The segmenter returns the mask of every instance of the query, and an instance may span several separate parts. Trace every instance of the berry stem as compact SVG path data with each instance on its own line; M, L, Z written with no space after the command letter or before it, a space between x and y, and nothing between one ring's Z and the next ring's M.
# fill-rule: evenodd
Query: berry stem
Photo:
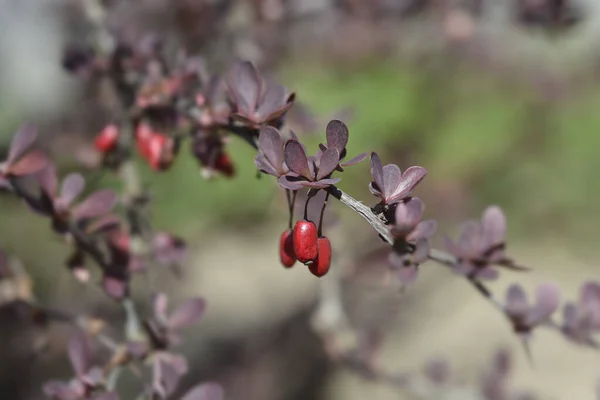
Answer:
M308 220L308 205L311 198L311 196L307 196L307 198L305 202L304 211L303 219L306 220Z
M288 203L289 213L289 224L288 222L289 229L292 229L293 225L293 221L294 209L297 191L291 191L288 189L286 189L286 195Z
M318 231L318 236L321 237L322 235L322 229L323 223L324 213L327 203L330 194L327 191L326 194L321 211L319 220Z

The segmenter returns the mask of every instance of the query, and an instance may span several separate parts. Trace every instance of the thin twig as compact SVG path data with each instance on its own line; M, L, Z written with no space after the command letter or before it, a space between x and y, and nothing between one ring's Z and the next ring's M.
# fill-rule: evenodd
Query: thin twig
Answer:
M365 219L384 241L391 245L394 245L394 239L390 233L389 229L385 222L374 213L371 208L344 192L340 189L332 185L327 189L327 193L330 194ZM458 261L454 256L441 250L431 249L428 258L436 262L441 265L448 267L453 267ZM495 298L490 290L481 282L475 279L468 279L469 283L484 297L490 301L496 308L503 310L503 306L501 302Z

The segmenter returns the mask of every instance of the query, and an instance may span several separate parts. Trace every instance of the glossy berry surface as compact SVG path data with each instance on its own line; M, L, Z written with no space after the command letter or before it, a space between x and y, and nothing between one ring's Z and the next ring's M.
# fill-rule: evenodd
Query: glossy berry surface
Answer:
M329 271L331 263L331 244L328 238L322 237L318 239L318 253L317 257L311 265L309 265L309 269L312 274L318 277L322 277Z
M164 155L167 150L169 138L161 134L153 134L148 141L148 154L147 159L151 166L155 170L159 170L163 168L163 162Z
M293 232L293 246L296 257L301 263L306 263L315 259L318 253L318 234L316 225L312 222L304 220L296 222Z
M281 262L284 267L289 268L293 266L296 261L296 257L294 251L292 230L288 229L281 234L280 241L279 251L280 257Z
M94 143L96 149L104 153L108 152L116 148L118 143L119 134L119 130L117 126L113 124L108 124L96 137Z

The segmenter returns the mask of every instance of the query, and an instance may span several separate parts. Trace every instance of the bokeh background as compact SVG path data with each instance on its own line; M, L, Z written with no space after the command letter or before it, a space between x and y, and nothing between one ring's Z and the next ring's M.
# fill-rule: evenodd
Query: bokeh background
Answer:
M349 152L377 151L386 162L427 167L429 174L416 193L427 203L426 216L438 219L441 232L454 236L461 220L479 216L486 204L500 204L508 215L510 253L534 271L519 275L506 271L491 287L500 297L508 285L517 280L529 288L546 281L559 283L564 299L574 299L581 282L598 277L600 130L600 6L596 1L491 0L154 0L122 1L110 1L112 24L127 23L139 31L152 30L203 55L217 72L237 58L249 59L284 83L316 117L314 136L307 136L307 145L316 148L328 119L343 110L350 130ZM229 146L239 173L231 180L203 181L195 161L184 151L170 171L155 175L139 163L153 194L153 224L186 238L191 250L183 281L161 272L154 281L177 299L192 294L206 297L210 308L201 323L187 333L184 351L194 365L183 386L211 378L222 381L231 399L410 399L405 393L329 362L311 326L321 287L329 279L318 280L299 267L284 271L277 259L278 237L287 220L283 195L270 179L256 179L252 148L235 139ZM533 367L504 319L464 282L437 265L425 264L419 281L403 294L394 286L384 286L377 273L347 274L342 281L343 304L356 330L380 329L385 334L378 361L390 371L418 372L431 357L447 357L460 379L477 384L479 374L498 348L508 348L513 356L515 385L546 399L592 399L600 369L598 355L565 342L556 332L540 331L532 341ZM79 147L89 145L109 114L99 106L85 101L87 88L61 70L60 60L65 43L85 39L85 22L77 12L78 0L0 0L0 150L23 121L33 121L41 126L41 145L58 161L63 172L83 170L74 155ZM32 277L38 299L44 304L121 319L121 309L94 289L77 284L62 265L69 249L54 238L46 223L10 196L0 195L0 247L21 259ZM33 353L27 344L33 332L7 319L1 326L0 399L39 399L42 380L69 376L64 347L67 329L52 328L49 348L41 354ZM379 267L355 260L378 244L376 236L362 219L333 203L329 211L338 217L330 233L335 251L333 268L345 271L350 263L362 271ZM369 171L367 161L347 170L340 187L370 205L376 202L368 191ZM94 186L118 186L117 179L109 175L86 171ZM140 299L150 290L144 282L137 282Z

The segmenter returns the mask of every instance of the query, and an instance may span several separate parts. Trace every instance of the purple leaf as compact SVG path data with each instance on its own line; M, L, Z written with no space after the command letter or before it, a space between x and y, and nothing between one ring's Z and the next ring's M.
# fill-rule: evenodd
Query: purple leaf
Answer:
M434 220L427 220L425 221L421 221L413 231L407 236L406 240L412 241L429 238L434 235L437 230L437 222Z
M202 298L193 298L180 305L170 316L168 322L169 327L174 330L179 330L195 323L204 313L206 306L206 301Z
M10 145L8 157L6 161L9 165L15 163L18 159L22 157L27 150L33 143L36 139L38 134L37 129L33 124L23 124L17 132L13 138Z
M70 361L77 376L80 377L84 376L89 371L91 364L91 349L89 341L86 335L78 329L71 337L68 344L68 353Z
M165 293L159 293L154 296L153 301L153 307L155 319L156 317L160 323L165 324L167 323L167 313L168 299Z
M279 109L286 104L286 89L283 85L277 84L267 84L266 90L261 99L256 112L259 118L265 118Z
M452 254L457 257L461 258L465 256L465 251L451 239L445 235L444 235L443 239L445 248Z
M251 62L245 61L245 62L238 63L234 69L234 79L232 85L228 82L230 89L235 95L235 99L240 113L248 115L254 112L256 108L262 88L261 87L262 83L257 71Z
M384 191L385 186L384 182L383 167L380 158L377 153L373 152L371 154L371 173L373 180L377 187L380 192Z
M395 215L395 224L402 230L408 230L407 234L414 229L421 219L424 207L424 203L420 199L415 197L416 198L412 198L405 202L399 203L396 208Z
M596 282L586 282L582 287L580 291L580 302L585 306L596 304L600 304L600 283Z
M289 176L290 175L286 176L281 176L278 180L279 185L285 189L293 190L296 191L301 189L304 188L303 181L304 183L304 181L297 177Z
M258 170L273 176L279 177L280 175L279 173L273 166L266 158L263 154L259 154L255 156L255 164Z
M482 269L479 269L476 275L477 278L483 280L495 280L499 277L499 273L497 269L489 267L486 267Z
M224 391L222 387L217 383L210 382L206 382L199 385L193 388L184 395L181 400L222 400L224 397Z
M319 161L319 167L317 175L317 180L320 180L331 174L336 167L339 161L339 152L336 147L331 147L321 154Z
M76 206L72 213L77 220L93 218L104 215L111 211L117 202L117 194L111 189L103 189L93 193L82 202Z
M308 161L305 151L302 145L298 141L290 140L286 142L284 151L285 155L285 162L289 169L295 173L308 179L312 179L309 168Z
M368 157L368 153L362 153L358 155L349 160L342 163L340 165L344 167L354 165L361 162Z
M110 214L101 217L93 222L86 228L86 232L90 234L102 233L106 233L118 229L121 225L122 221L120 217L116 215Z
M401 177L400 183L396 187L392 189L393 193L389 196L386 197L388 203L397 201L401 200L409 194L420 181L424 178L428 171L422 167L414 166L407 169ZM386 192L387 190L387 181L386 184Z
M559 291L557 286L552 284L541 284L536 289L535 295L536 299L535 305L532 309L527 321L531 324L539 324L549 319L551 315L555 312L559 305L560 299Z
M170 396L175 390L182 376L179 370L173 365L167 361L157 357L154 363L153 384L153 388L155 392L164 397Z
M392 196L401 183L402 175L400 168L394 164L387 164L382 169L382 184L379 188L383 191L384 195L384 200L387 202Z
M489 246L491 246L504 243L506 232L506 219L501 209L497 206L490 206L483 212L482 221L487 242Z
M517 284L512 284L507 290L505 307L508 314L512 316L523 316L528 311L529 307L526 294L522 287Z
M214 104L218 97L221 92L223 82L220 76L214 74L206 84L204 91L205 97L209 104Z
M58 180L56 170L56 168L53 163L48 163L43 169L36 174L36 177L43 191L45 191L47 195L53 198L57 195L58 187Z
M61 186L60 197L61 203L64 207L68 207L82 192L85 186L85 179L81 174L77 173L72 173L67 176L63 181Z
M347 126L343 122L339 120L331 120L327 125L326 129L327 145L328 148L336 148L340 154L341 154L346 147L348 140L349 134Z
M588 316L590 322L596 329L600 329L600 284L596 282L586 282L582 287L580 293L580 306Z
M483 250L483 239L482 228L481 224L477 221L472 220L464 222L461 226L459 238L458 242L458 246L463 249L464 252L470 255L475 256L479 255L479 252Z
M239 113L232 113L231 116L233 119L245 125L252 126L255 124L254 120Z
M316 182L301 181L301 184L305 187L323 189L335 184L341 181L341 179L339 178L331 178L329 179L323 179Z
M417 240L416 247L413 256L414 261L419 264L424 262L428 259L430 251L430 242L426 239L421 238ZM428 220L424 222L429 222ZM434 220L430 222L435 222Z
M293 105L293 104L289 99L288 102L279 108L270 113L267 117L264 118L265 121L273 121L278 119L282 117Z
M283 161L283 141L281 135L277 129L268 126L260 129L259 140L259 146L260 150L271 164L278 172L282 169Z
M8 174L16 176L21 176L26 175L33 174L40 171L47 165L49 161L46 155L42 152L38 150L31 151L9 166Z

